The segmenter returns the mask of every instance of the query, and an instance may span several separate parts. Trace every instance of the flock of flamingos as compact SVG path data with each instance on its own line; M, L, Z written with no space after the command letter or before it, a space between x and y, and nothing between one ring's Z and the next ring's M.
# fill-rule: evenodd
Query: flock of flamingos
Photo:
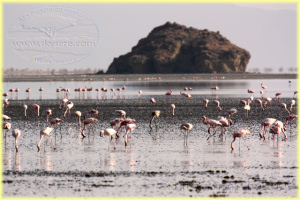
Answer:
M269 133L276 135L278 141L278 135L282 132L286 140L287 136L285 132L287 123L293 121L297 118L297 115L292 113L293 111L293 107L296 103L295 99L297 95L297 91L295 91L293 97L290 101L289 108L285 103L281 103L278 105L287 112L286 121L284 123L274 118L266 118L261 121L260 137L265 139L265 135L269 127ZM136 128L135 119L126 118L126 112L122 110L116 110L116 112L120 114L120 117L115 119L110 122L111 127L100 131L100 137L109 136L112 140L114 137L119 138L119 133L122 127L125 127L125 134L123 135L125 142L125 146L127 146L127 140L128 134L132 132ZM221 134L225 134L225 127L230 127L232 123L231 117L238 111L233 108L228 111L228 118L219 116L215 119L210 119L203 116L203 123L209 127L207 132L211 135L207 139L216 134L216 128L221 126ZM51 139L53 149L55 149L51 136L51 132L53 131L53 127L56 128L63 120L59 118L54 118L49 121L49 116L53 114L51 109L46 109L47 116L46 121L48 126L40 131L40 139L37 144L38 151L40 151L41 140L47 136ZM272 98L268 97L264 97L264 92L267 88L265 85L261 84L262 90L260 93L265 101L264 105L261 99L255 99L251 96L247 101L241 100L240 102L244 107L246 120L248 117L248 113L251 107L251 103L254 101L264 110L268 105L271 105ZM59 109L66 108L63 118L70 117L71 111L74 105L73 102L68 99L70 91L69 89L61 89L61 88L56 90L59 92L64 91L66 96L61 102ZM81 133L82 137L86 137L84 132L87 127L92 128L93 133L94 131L92 124L98 121L96 118L90 117L95 114L99 114L97 110L93 109L84 115L83 126ZM233 133L233 140L231 144L232 151L234 148L233 144L236 138L243 138L250 133L249 129L242 129ZM181 124L179 128L184 131L184 143L187 144L188 134L193 127L193 125L189 123ZM9 116L3 115L3 128L5 130L5 139L8 130L12 128L11 122L7 122L12 119ZM12 135L15 139L15 147L17 153L18 151L18 139L22 132L18 129L12 129ZM156 123L158 123L160 114L160 110L155 110L152 114L149 126L152 131L152 122L156 119ZM37 112L37 116L40 116L40 107L37 103L30 106ZM79 110L74 112L77 117L79 126L81 125L81 120L82 114ZM222 110L219 100L213 100L212 102L216 107L217 109ZM9 101L6 97L3 104L3 109L9 109ZM180 92L180 94L188 99L192 96L185 92ZM175 105L172 103L170 107L171 111L171 115L174 116ZM209 102L208 98L202 101L206 110ZM277 92L274 101L279 101L279 96L283 93ZM80 92L89 91L81 88L76 88L75 91ZM210 89L215 93L220 87L216 86ZM28 106L24 104L24 115L27 116L26 109L27 111ZM150 103L155 104L156 102L154 98L150 98ZM118 88L118 91L126 90L125 84L122 88ZM166 93L167 99L172 93L171 89L170 91ZM107 91L107 89L103 88L101 89L96 89L96 91ZM19 90L10 89L9 92L18 92ZM249 94L255 93L255 91L248 89ZM185 91L192 90L192 88L184 88ZM4 97L9 96L8 92L3 94ZM142 91L139 91L138 98L142 95ZM214 130L214 134L210 134L212 128ZM30 93L30 87L25 91ZM38 90L43 92L43 87ZM248 149L249 149L248 145L246 144Z

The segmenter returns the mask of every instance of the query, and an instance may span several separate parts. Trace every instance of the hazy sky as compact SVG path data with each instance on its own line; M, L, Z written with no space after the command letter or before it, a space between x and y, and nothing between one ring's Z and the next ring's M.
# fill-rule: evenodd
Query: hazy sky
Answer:
M21 69L25 68L34 69L39 68L60 69L64 68L73 69L79 69L86 68L106 70L115 57L128 53L132 47L136 45L140 39L146 37L153 28L164 24L168 21L199 29L208 29L212 31L217 31L236 45L249 51L251 56L247 69L271 67L277 68L282 67L287 68L292 67L296 67L297 29L297 4L285 4L281 3L275 4L207 4L201 3L189 4L89 4L4 4L4 67L8 68L12 67ZM59 30L51 33L51 30L37 30L35 23L41 23L42 17L27 19L24 31L10 32L19 23L19 19L27 12L44 7L60 7L74 9L90 17L94 22L94 27L90 24L79 26L82 29L74 29L72 36L78 39L83 27L90 27L89 32L95 33L95 26L99 31L99 40L98 46L91 49L87 52L87 56L80 57L78 52L73 52L78 61L70 64L58 64L54 63L46 64L36 63L29 60L28 49L16 50L13 46L11 38L24 40L29 38L28 34L35 32L30 38L40 40L45 37L55 39L59 34L65 36L64 41L69 40L71 33L60 27L64 26L74 28L71 21L67 26L61 19L51 23L51 27L55 26ZM41 57L46 55L49 49L35 48L30 50L30 56L37 55ZM95 39L96 36L92 34L84 38ZM52 53L51 58L56 59L57 54ZM67 54L61 53L62 57Z

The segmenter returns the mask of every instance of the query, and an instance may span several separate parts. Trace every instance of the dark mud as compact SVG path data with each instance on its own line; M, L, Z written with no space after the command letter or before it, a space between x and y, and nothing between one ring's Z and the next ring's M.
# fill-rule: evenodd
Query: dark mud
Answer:
M279 135L279 140L272 138L267 132L267 140L261 140L259 134L261 120L268 117L276 118L284 122L287 114L273 101L271 107L267 107L263 113L253 101L249 115L249 119L245 120L243 107L238 104L240 99L232 98L218 98L223 111L219 111L209 102L208 110L204 109L202 96L195 96L189 101L180 96L172 96L168 100L163 96L153 96L158 102L154 105L149 103L150 96L144 96L140 99L72 100L74 104L71 116L62 123L62 130L51 133L57 150L52 150L49 139L44 149L44 143L41 144L41 151L37 152L36 145L39 139L39 129L46 126L46 109L51 108L53 114L50 119L57 117L63 118L64 109L58 109L60 100L11 101L4 113L12 118L12 128L19 128L22 132L19 142L19 153L15 154L14 143L10 131L4 144L3 155L3 196L8 197L16 196L39 197L47 196L60 197L106 197L111 196L124 197L143 196L158 197L162 196L183 197L195 196L206 197L271 197L297 197L297 127L295 121L291 126L287 126L288 140L283 140L283 134ZM123 137L111 141L107 138L99 138L99 131L109 127L109 122L118 116L115 110L125 110L128 117L136 119L137 127L134 131L127 147L125 147ZM227 116L227 110L234 107L239 111L233 117L233 124L227 131L225 136L219 136L219 132L208 140L207 126L202 124L202 115L212 118L219 116ZM87 131L87 138L82 139L80 133L82 126L78 127L74 114L76 110L86 113L91 109L97 109L100 113L95 116L99 121L94 125L95 133ZM235 150L231 150L232 133L237 130L249 127L251 135L246 140L250 150L247 149L243 140L234 142ZM183 123L192 123L194 127L189 134L187 147L183 141L183 134L178 127ZM23 104L30 105L35 102L41 106L41 116L37 117L31 107L28 108L28 117L24 118ZM150 131L149 124L153 110L161 110L160 122ZM170 104L175 103L175 117L171 117ZM280 99L280 102L289 103L290 99Z

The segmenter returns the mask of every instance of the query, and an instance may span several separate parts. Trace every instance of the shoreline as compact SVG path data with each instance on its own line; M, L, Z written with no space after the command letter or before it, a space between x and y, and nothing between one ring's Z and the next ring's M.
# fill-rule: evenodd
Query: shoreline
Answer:
M297 74L272 74L241 73L237 74L97 74L75 75L29 75L21 76L7 77L3 76L3 82L33 82L68 81L122 81L127 80L125 81L158 80L214 80L212 79L221 80L227 80L250 79L297 79Z

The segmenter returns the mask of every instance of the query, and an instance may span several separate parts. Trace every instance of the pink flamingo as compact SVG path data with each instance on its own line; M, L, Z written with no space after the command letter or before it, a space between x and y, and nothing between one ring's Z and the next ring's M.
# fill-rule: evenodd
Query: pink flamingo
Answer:
M248 89L247 92L253 94L251 93L255 93L255 91L250 89Z
M37 110L37 115L39 118L39 114L40 106L38 104L33 104L31 105L33 109Z
M209 101L208 99L205 99L203 100L205 109L207 109L207 108Z
M250 101L252 100L248 99L248 101L247 105L244 106L245 114L245 119L248 119L248 112L249 112L251 107L250 106Z
M28 99L30 99L30 94L31 88L29 88L24 91L27 93L28 93Z
M67 100L66 98L62 100L60 105L59 108L60 110L61 108L62 104L64 108L66 106L64 105L68 102L68 98Z
M27 115L26 111L28 107L27 105L23 105L24 110L24 114L26 118L27 116Z
M275 94L275 101L279 101L279 96L283 93L279 92Z
M150 101L153 105L154 104L156 103L156 100L153 98L151 98Z
M5 133L5 141L6 139L6 135L8 131L9 130L10 130L12 125L10 125L12 124L8 122L4 122L3 125L3 129L6 130Z
M12 119L8 116L6 115L2 115L4 116L2 117L3 121L8 121Z
M160 122L159 117L161 113L162 112L158 110L154 110L156 111L152 112L152 120L151 118L149 126L152 131L152 123L155 118L159 119L157 120L159 121L156 121L155 125L157 126L159 122Z
M135 119L133 119L127 118L123 120L120 124L119 128L117 129L116 136L119 137L119 134L118 133L122 126L125 126L134 122L135 122Z
M53 128L48 127L44 128L46 129L40 130L40 139L37 145L38 151L39 153L40 149L40 144L43 138L43 137L48 136L50 138L52 146L54 150L56 149L53 144L53 141L50 134L53 129ZM44 151L45 149L45 138L44 140Z
M212 92L212 95L214 90L216 95L216 91L219 90L219 87L217 86L210 88Z
M290 102L290 112L292 112L292 109L296 102L294 102L296 101L292 99Z
M234 148L233 144L237 137L242 138L246 137L245 136L250 134L250 131L247 129L243 129L239 130L235 132L234 131L233 138L234 138L231 144L231 149L234 150ZM249 150L250 150L247 144L245 138L244 140L248 149ZM239 141L239 149L240 147L240 139Z
M265 85L264 86L262 82L261 85L262 89L266 90L267 88Z
M193 127L193 125L189 123L184 123L186 124L181 124L180 128L181 130L185 130L184 140L184 144L187 145L188 133Z
M5 97L9 96L9 94L7 93L3 93L4 98Z
M4 108L7 108L9 105L9 101L10 100L6 99L4 101Z
M173 91L171 90L165 94L166 96L166 100L168 101L170 97L171 96Z
M111 128L107 128L109 129L101 130L100 133L100 137L110 136L111 141L113 139L113 135L116 134L116 130L115 130Z
M175 104L171 104L170 106L171 110L171 115L174 116L175 116L174 112L175 108Z
M80 111L76 111L75 114L78 118L78 124L81 125L81 115L82 115Z
M39 88L40 94L40 98L42 98L42 91L45 90L41 87Z
M280 133L281 131L284 135L286 140L287 138L287 136L284 130L284 126L282 122L277 120L278 121L274 122L274 126L270 127L269 132L270 133L277 134L277 139L278 141L278 136Z
M18 151L18 138L20 137L21 133L22 132L18 129L14 129L12 132L12 135L15 139L15 147L17 153Z
M269 127L270 130L270 126L276 121L278 120L274 118L265 118L267 119L263 119L261 123L261 128L260 133L259 133L261 138L263 137L265 139L266 128ZM262 136L262 131L264 132Z
M295 120L298 116L294 114L291 114L287 116L286 119L284 126L284 129L290 120L291 122ZM291 126L291 123L290 124Z
M111 121L110 122L111 128L115 129L113 128L118 125L123 121L125 120L122 118L117 118Z
M92 114L97 115L98 115L99 111L98 113L98 110L92 109L84 116L85 119L87 115L89 118Z
M125 120L126 116L126 112L123 110L115 110L116 113L117 111L118 115L119 113L122 119L122 116Z
M69 118L71 113L71 109L72 109L74 105L73 102L69 101L67 104L66 108L67 106L67 108L64 114L64 118L66 118L66 114L68 111L68 116Z
M50 121L51 127L51 129L53 125L55 129L55 134L56 132L56 128L59 124L60 126L60 130L61 132L61 127L60 123L64 121L63 120L59 118L55 118ZM61 137L62 139L62 135L61 133Z
M132 135L132 131L136 128L136 125L134 124L129 124L125 126L125 131L126 131L124 135L122 136L125 137L125 146L127 146L127 138L129 131ZM131 134L130 137L131 139Z
M225 131L226 131L225 127L229 127L233 124L232 120L226 118L221 116L218 116L216 120L220 122L221 124L221 134L225 135Z
M237 114L237 110L235 108L231 108L231 109L227 111L229 120L230 118L230 117L234 115L236 112Z
M293 100L294 99L298 92L299 91L295 91L293 96Z
M49 116L52 115L52 111L53 110L49 109L46 111L47 113L46 121L48 125L49 120Z
M264 97L263 93L264 94L263 90L262 92L261 90L260 93L262 96L261 98L263 99Z
M84 133L84 129L85 130L87 125L88 125L93 128L92 129L92 130L94 134L94 130L92 124L98 121L98 119L94 118L87 118L89 119L85 119L84 122L83 120L84 126L81 133L84 139L84 137L86 137Z
M269 103L271 107L271 104L272 98L268 97L267 96L266 101L264 105L265 109L266 108L268 103Z
M220 106L220 102L217 100L213 100L212 103L216 105L215 106L219 109L220 112L222 109Z
M139 90L139 91L138 97L139 99L142 94L142 90Z
M208 131L209 135L210 133L211 128L213 128L215 133L216 133L215 129L217 126L221 126L222 124L218 121L213 119L209 119L204 116L202 116L203 120L202 122L204 123L202 124L209 125Z
M287 111L288 115L289 114L291 113L287 110L287 105L284 103L280 103L278 106L282 108Z
M262 106L262 101L259 99L255 99L254 101L259 105L261 106L262 110L263 111L264 111L263 104Z

